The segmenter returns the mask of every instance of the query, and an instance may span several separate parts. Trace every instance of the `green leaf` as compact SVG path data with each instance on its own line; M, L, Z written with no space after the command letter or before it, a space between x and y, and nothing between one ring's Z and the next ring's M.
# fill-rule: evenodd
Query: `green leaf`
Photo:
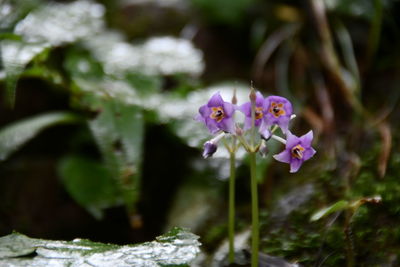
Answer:
M94 242L88 240L76 239L72 241L57 241L37 239L30 238L18 233L13 233L7 236L0 238L0 265L9 267L40 266L93 266L97 267L116 266L159 266L172 265L176 266L189 265L194 259L199 252L199 248L200 244L197 236L182 228L175 228L163 236L157 237L156 241L148 242L142 244L121 246Z
M140 96L135 88L125 81L122 80L110 79L90 80L82 78L74 77L75 86L74 91L75 101L77 105L94 110L102 109L103 103L109 101L117 102L122 105L139 106L145 107L147 103L146 99Z
M36 56L44 51L49 47L48 44L42 43L29 44L23 41L17 40L2 40L0 44L1 58L3 65L6 77L5 79L6 83L5 99L7 104L13 108L15 101L15 93L17 81L18 80L26 65Z
M20 148L24 144L34 137L42 131L47 128L55 125L75 123L79 122L80 118L76 115L72 113L66 112L52 112L48 113L39 115L26 119L18 121L7 126L0 130L0 161L7 159L8 156Z
M101 219L103 215L102 210L122 203L122 198L117 186L108 169L99 162L80 156L70 156L62 159L59 164L59 172L66 189L71 196L82 206L86 208L92 215L98 219Z
M95 35L104 28L104 21L103 16L105 11L103 5L89 1L75 1L71 3L61 3L51 2L38 8L30 13L15 26L15 33L23 36L25 40L31 43L40 42L44 42L56 46L68 43Z
M70 77L75 78L80 78L86 80L90 79L91 80L95 80L105 75L104 74L101 64L93 59L90 54L90 52L81 48L82 47L73 46L68 49L65 59L64 64L65 69L69 72Z
M1 1L0 8L1 6L0 19L0 32L2 32L1 36L4 30L6 31L12 29L19 20L24 17L32 10L43 4L42 0L7 0Z
M349 208L349 202L345 200L341 200L328 207L322 209L315 213L311 216L310 221L316 221L326 216L335 212L344 210Z
M204 68L203 54L200 50L196 49L192 43L186 39L170 37L171 36L161 37L154 37L147 40L141 44L131 44L125 41L120 34L113 32L104 32L85 41L85 45L92 53L95 58L104 65L104 69L107 74L119 76L129 73L143 74L152 76L163 75L186 74L198 76L203 72Z
M111 100L103 102L102 110L96 119L89 121L89 127L98 145L104 159L113 176L117 180L119 188L122 192L124 201L129 211L132 211L135 203L138 198L140 179L141 166L142 148L144 125L143 117L141 108L134 106L129 106Z

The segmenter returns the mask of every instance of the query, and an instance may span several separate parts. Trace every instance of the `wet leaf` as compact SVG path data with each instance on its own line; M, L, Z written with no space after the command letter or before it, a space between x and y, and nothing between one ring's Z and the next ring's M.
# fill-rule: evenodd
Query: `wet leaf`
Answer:
M99 162L80 156L70 156L62 159L59 165L59 172L63 182L68 192L79 204L87 209L92 215L98 219L101 219L103 215L102 210L116 205L122 204L122 198L115 181L106 167Z
M7 126L0 130L0 160L4 160L8 158L8 156L17 150L23 145L42 131L47 128L57 125L75 123L79 122L80 120L78 116L72 113L66 112L53 112L39 115L16 122Z
M9 267L38 266L59 266L63 267L78 266L95 266L99 267L112 266L163 266L167 265L184 266L189 265L198 253L200 244L197 240L197 236L182 228L175 228L164 235L157 238L156 241L148 242L142 244L121 246L92 242L88 240L76 239L72 241L55 241L30 238L18 233L14 233L4 237L0 238L0 265Z
M69 72L70 77L75 78L80 78L86 80L97 80L104 75L103 69L101 64L93 59L88 51L82 49L78 47L73 47L67 50L67 54L65 58L64 65L65 69Z
M35 250L35 246L38 242L23 235L15 232L11 234L0 238L0 259L7 258L22 256L32 254Z
M67 4L52 2L35 10L27 15L24 19L17 24L15 28L15 33L23 36L25 40L32 43L39 42L49 43L54 46L57 46L66 43L70 43L80 39L86 38L95 34L102 30L104 26L103 16L105 11L103 5L90 1L77 1Z
M12 107L15 101L15 93L17 81L18 80L26 65L36 56L41 53L47 48L49 47L48 44L42 43L36 43L32 44L19 40L2 40L0 44L1 59L5 73L6 89L5 97L6 103Z
M89 121L89 127L106 163L113 176L117 181L118 186L122 194L125 204L131 212L138 197L141 163L142 148L144 129L144 123L141 108L133 105L129 106L116 101L103 101L102 112L93 120Z
M41 4L42 4L42 0L2 0L0 6L0 32L3 33L3 30L9 30L17 23L19 19L25 15L30 11Z
M335 212L341 211L349 208L350 206L349 202L344 200L341 200L330 206L322 209L312 215L310 219L312 221L316 221L326 216Z
M202 52L194 47L192 43L188 40L170 37L154 37L147 40L142 44L131 44L125 41L119 33L115 32L105 32L85 42L87 48L92 51L95 58L104 65L104 69L107 74L120 75L127 73L139 73L147 75L170 75L182 73L184 74L199 75L203 72L204 68L203 56Z
M76 100L78 105L94 110L101 109L102 102L111 100L126 105L130 105L139 106L147 110L153 110L157 107L153 106L158 104L158 99L164 98L164 96L156 95L155 92L159 92L161 85L161 81L158 77L141 75L128 75L125 80L113 79L114 78L96 79L91 80L86 78L76 77L74 81L76 85L76 89L73 93L77 96Z

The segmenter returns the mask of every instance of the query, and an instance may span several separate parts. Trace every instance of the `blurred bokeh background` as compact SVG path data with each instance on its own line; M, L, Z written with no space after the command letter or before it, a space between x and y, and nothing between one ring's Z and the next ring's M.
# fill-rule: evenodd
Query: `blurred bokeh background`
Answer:
M297 117L291 125L292 132L302 135L312 128L317 154L295 174L289 174L287 165L272 160L272 155L283 148L278 144L269 141L269 155L257 158L261 215L261 252L308 266L344 266L351 250L358 266L396 266L400 260L400 153L399 149L400 43L400 2L396 0L311 0L305 1L263 0L146 0L88 1L0 0L0 236L15 230L32 237L69 240L78 237L109 243L126 244L151 240L174 226L186 226L201 237L204 267L222 258L216 256L227 235L227 179L229 175L228 155L222 146L212 159L201 158L202 144L211 137L205 127L193 120L200 106L217 90L228 101L236 89L240 104L247 100L250 84L265 95L278 94L292 101ZM251 224L248 166L244 153L238 154L236 231L245 235ZM331 210L319 220L310 222L310 217L319 210L331 206ZM376 196L382 197L380 202L369 199Z

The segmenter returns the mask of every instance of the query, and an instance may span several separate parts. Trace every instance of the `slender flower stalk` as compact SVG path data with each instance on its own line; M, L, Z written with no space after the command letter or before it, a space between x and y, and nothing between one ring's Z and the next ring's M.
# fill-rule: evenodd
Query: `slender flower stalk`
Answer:
M277 141L281 142L281 143L286 145L286 140L276 135L271 135L271 138Z
M259 239L259 226L258 203L258 193L257 189L256 168L256 150L255 146L256 138L256 102L257 98L253 86L250 93L251 107L251 146L252 152L251 150L249 154L250 160L250 165L251 187L251 195L252 217L252 242L251 267L258 267Z
M258 194L257 188L256 169L256 152L251 152L249 156L250 158L250 166L251 186L251 190L252 222L252 243L251 266L253 267L257 267L258 265L259 240L259 229Z
M251 87L251 90L249 98L250 98L251 108L251 126L250 130L251 132L251 137L250 142L252 150L254 150L256 133L256 107L257 95L253 87Z
M235 156L235 152L234 150L230 152L230 167L229 188L229 215L228 224L229 246L229 262L232 263L234 262L234 238L235 232L234 228L235 222L235 169L235 163L236 159ZM233 137L234 141L234 145L236 145L236 138Z
M231 149L228 149L230 154L230 166L229 189L229 212L228 225L229 247L229 261L231 264L234 263L235 253L234 245L235 229L235 189L236 169L235 165L236 161L237 139L235 135L232 135L232 145ZM235 107L237 103L236 90L235 88L231 102Z

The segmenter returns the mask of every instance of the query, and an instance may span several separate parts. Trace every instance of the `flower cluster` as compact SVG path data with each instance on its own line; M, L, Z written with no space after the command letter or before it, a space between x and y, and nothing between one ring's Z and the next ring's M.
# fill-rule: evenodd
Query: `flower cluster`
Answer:
M238 106L234 104L224 101L219 93L215 93L206 104L199 108L199 115L195 118L206 125L211 134L216 135L215 137L204 144L204 149L203 156L206 158L212 156L217 149L218 141L226 134L237 135L241 136L248 131L252 129L257 129L262 139L268 141L271 137L276 140L280 141L286 145L285 150L273 157L278 161L290 164L290 172L297 172L303 162L311 158L316 152L311 146L313 138L313 132L311 131L300 137L292 134L289 129L289 123L292 117L294 117L292 104L286 98L278 96L269 96L265 98L260 92L253 92L250 96L251 101ZM243 113L245 117L243 129L238 126L234 117L235 111L239 111ZM284 139L273 134L274 130L276 129L275 125L281 129L286 138ZM238 138L243 141L241 143L246 148L246 141L242 138ZM257 150L261 147L257 145Z

